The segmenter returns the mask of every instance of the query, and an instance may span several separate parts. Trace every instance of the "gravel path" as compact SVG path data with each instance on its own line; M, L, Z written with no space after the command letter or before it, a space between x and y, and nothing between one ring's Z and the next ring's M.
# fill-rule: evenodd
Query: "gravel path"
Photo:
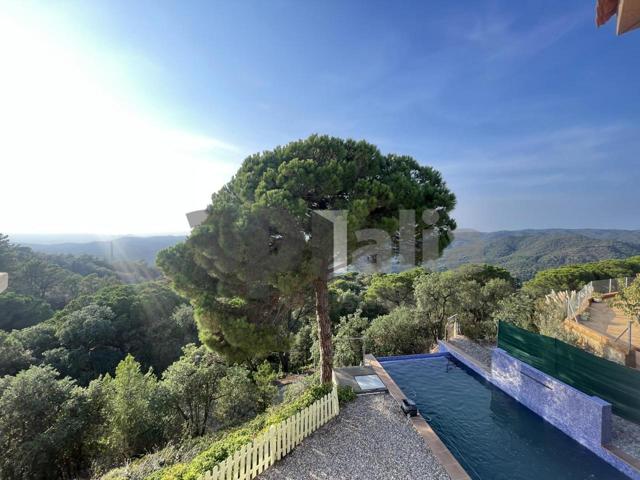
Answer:
M290 454L258 477L263 480L293 480L316 479L339 480L447 480L449 477L409 422L402 414L397 404L388 394L362 395L353 402L344 406L338 417L309 437Z

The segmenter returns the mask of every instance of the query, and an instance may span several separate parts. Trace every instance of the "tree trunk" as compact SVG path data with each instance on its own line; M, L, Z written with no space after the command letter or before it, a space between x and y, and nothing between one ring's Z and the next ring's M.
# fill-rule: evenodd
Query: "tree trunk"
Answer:
M332 382L333 354L331 323L329 316L328 294L327 277L323 278L319 278L314 281L314 286L316 297L316 312L320 351L320 368L321 380L324 385Z
M290 366L290 356L288 352L279 352L278 355L280 364L283 372L288 373L289 373L290 369L289 364Z

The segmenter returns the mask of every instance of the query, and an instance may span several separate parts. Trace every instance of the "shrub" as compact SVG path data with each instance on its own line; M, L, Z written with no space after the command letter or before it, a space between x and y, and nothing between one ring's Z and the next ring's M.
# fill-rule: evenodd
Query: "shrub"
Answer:
M103 441L105 449L105 461L110 457L114 460L125 459L150 450L164 443L162 423L163 406L157 379L151 370L146 373L142 372L140 365L130 354L118 365L114 379L109 376L95 382L102 382L102 387L104 394L104 412L106 421Z
M356 394L352 387L348 386L338 386L337 389L338 399L341 404L350 402L355 400L357 395Z
M313 361L311 354L311 350L314 342L314 338L312 328L310 325L304 325L294 336L290 353L290 368L294 371L298 371L311 364Z
M68 378L57 380L58 373L50 367L32 366L14 376L7 376L0 378L0 467L0 479L35 479L75 477L84 466L83 448L88 442L85 435L92 420L86 396L81 388L77 387L74 381Z
M364 332L370 325L370 321L362 316L362 312L359 310L354 313L341 318L340 323L334 336L334 365L341 366L357 365L361 363L362 359L362 344L363 340L356 339L362 336Z
M375 319L365 333L367 346L373 354L380 356L398 355L420 353L427 351L432 344L426 333L424 326L411 308L399 307L388 314Z
M331 392L332 386L315 384L309 387L304 393L291 402L278 405L240 427L222 432L219 439L210 444L208 448L199 454L190 462L169 466L146 477L146 480L197 480L206 472L210 470L259 434L265 431L271 426L279 423L307 407Z
M278 394L278 389L275 383L277 378L277 374L269 363L266 361L257 367L256 373L254 371L253 378L257 389L258 411L263 411L271 405L275 400Z

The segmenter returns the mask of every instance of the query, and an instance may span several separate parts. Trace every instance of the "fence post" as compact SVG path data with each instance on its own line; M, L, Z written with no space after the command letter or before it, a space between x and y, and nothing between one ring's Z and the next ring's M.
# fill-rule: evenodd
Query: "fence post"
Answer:
M609 282L609 289L608 293L611 293L612 291L612 280L610 277Z
M629 321L628 330L628 338L629 350L631 353L632 349L632 321Z

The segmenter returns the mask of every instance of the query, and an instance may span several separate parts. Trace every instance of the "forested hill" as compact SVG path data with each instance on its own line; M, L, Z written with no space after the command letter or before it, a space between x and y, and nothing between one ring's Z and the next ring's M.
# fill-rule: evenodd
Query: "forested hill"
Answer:
M640 231L620 230L604 230L586 229L574 230L555 229L551 230L537 230L503 231L486 233L468 230L455 231L455 240L446 250L437 264L439 269L450 269L466 263L487 263L505 268L524 281L530 278L538 271L565 265L590 262L606 259L620 259L640 254Z
M487 263L506 268L515 276L523 280L533 277L537 271L569 264L583 263L607 259L620 259L640 254L640 231L622 230L601 230L591 229L571 230L567 229L504 231L485 233L465 229L455 232L455 239L451 246L446 249L443 256L437 263L438 269L451 269L467 263ZM123 237L109 241L97 241L82 243L26 244L35 251L52 254L90 255L110 260L113 252L113 261L144 261L154 266L156 255L160 250L184 240L184 236L152 236L150 237Z
M35 251L50 254L89 255L112 261L144 261L150 265L155 265L156 254L161 250L184 240L185 236L166 236L137 237L131 236L118 238L111 241L95 241L83 243L68 243L40 244L22 243Z

